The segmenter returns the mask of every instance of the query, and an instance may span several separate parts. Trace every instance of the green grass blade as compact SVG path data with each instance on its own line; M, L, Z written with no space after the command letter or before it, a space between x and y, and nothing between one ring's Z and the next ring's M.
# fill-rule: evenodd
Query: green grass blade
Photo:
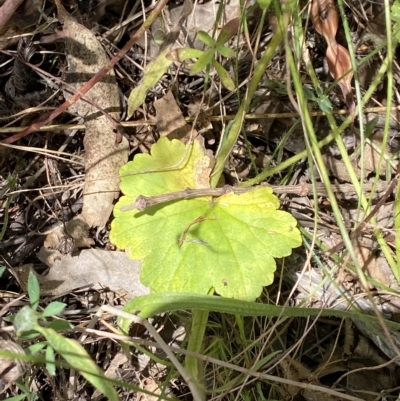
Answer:
M101 370L82 346L76 341L65 337L51 329L42 327L38 325L34 328L45 337L50 347L51 347L63 357L70 365L72 367L80 372L92 385L106 396L110 401L118 401L119 399L117 393L112 385L105 377Z

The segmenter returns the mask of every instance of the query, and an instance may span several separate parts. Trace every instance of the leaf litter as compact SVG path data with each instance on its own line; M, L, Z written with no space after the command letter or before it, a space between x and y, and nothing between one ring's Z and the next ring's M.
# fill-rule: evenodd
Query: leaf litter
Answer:
M196 138L198 134L192 125L188 124L183 116L181 111L171 90L166 95L154 102L154 107L156 111L156 124L160 137L167 137L170 139L177 139L181 140L185 143L190 140Z
M84 138L85 154L85 183L83 193L83 204L82 215L90 226L104 226L112 213L113 202L119 195L119 179L118 174L119 168L128 161L128 140L116 132L120 111L120 103L118 89L114 73L110 71L107 75L88 92L86 97L97 106L95 107L81 99L69 109L84 119L86 129ZM92 31L86 28L69 15L60 1L56 1L60 20L63 21L63 25L68 65L67 83L72 90L76 91L107 63L109 59ZM109 114L104 116L103 112Z
M76 256L67 255L49 260L47 256L44 262L48 264L50 268L48 274L44 275L40 275L35 272L32 264L24 265L16 269L16 273L25 291L28 276L30 271L34 272L38 279L44 296L62 296L71 292L82 289L93 289L99 291L110 291L127 300L140 295L144 295L149 293L148 288L139 281L140 267L142 262L130 260L125 253L116 251L110 251L98 249L84 249ZM68 275L68 280L64 279Z
M79 248L87 246L93 247L93 241L96 247L100 244L93 230L88 227L84 230L86 234L83 237L87 239L79 245L79 241L75 242L75 246L72 248L73 256L61 253L58 249L63 242L66 235L65 226L69 232L69 226L72 220L68 220L58 229L54 231L53 237L54 243L52 242L50 234L46 240L45 246L52 251L57 250L52 259L43 259L43 263L51 266L49 270L48 276L44 275L40 279L44 289L49 296L57 296L81 287L93 285L100 291L106 287L110 288L118 294L120 290L125 288L128 294L134 295L131 290L136 287L139 282L140 262L133 261L133 265L129 264L130 260L121 252L109 251L102 251L105 253L93 253L91 257L86 256L93 250L80 250ZM369 378L362 372L357 374L350 371L365 367L371 367L375 369L374 372L377 373L375 365L384 363L388 360L376 351L379 347L382 352L392 358L397 355L387 354L387 348L392 348L385 337L374 337L374 331L380 331L379 327L372 329L368 332L362 324L358 323L354 319L354 327L351 329L347 328L345 333L346 337L344 346L342 347L341 343L343 331L340 331L339 342L333 340L331 344L323 343L326 349L321 348L322 360L312 368L304 370L304 364L288 358L290 363L286 365L282 364L280 368L283 376L292 380L304 381L314 383L330 381L333 375L337 374L338 372L349 373L347 377L351 380L353 388L362 391L368 390L373 391L380 392L382 388L386 389L395 387L397 384L390 380L385 382L384 378L395 379L395 371L388 367L388 371L381 370L373 377L377 379ZM169 138L175 134L170 132L168 128L171 125L171 131L182 129L182 132L188 132L192 131L192 127L186 123L179 109L183 110L186 106L182 94L182 87L189 88L192 81L186 81L181 75L175 75L172 80L175 80L173 85L165 90L161 90L154 88L147 92L143 109L139 110L135 115L139 115L144 112L146 116L152 117L152 106L154 105L156 110L157 120L156 129L150 128L146 134L141 137L139 133L128 136L133 143L139 142L140 149L144 152L152 146L155 140L148 135L156 133ZM185 248L194 249L198 248L205 253L211 248L216 246L213 242L213 238L208 237L207 227L216 226L217 218L222 221L221 214L221 209L227 205L222 204L223 203L231 205L233 209L241 207L244 200L249 200L248 196L231 194L225 198L217 198L197 199L195 203L198 207L199 214L192 213L186 221L177 218L182 214L181 208L176 208L176 215L169 218L172 222L177 221L180 229L173 233L175 235L173 245L175 254L179 260L179 252L185 252ZM249 138L251 151L258 159L262 160L261 167L271 166L285 160L293 153L295 154L301 152L307 146L304 140L304 136L302 130L300 129L287 137L284 144L280 144L282 133L287 131L296 121L296 117L279 117L261 121L268 121L268 127L262 127L262 125L253 123L252 132ZM377 167L381 167L383 171L385 168L390 180L390 174L393 174L388 165L383 164L390 162L393 157L394 152L398 149L395 136L398 129L398 123L392 124L394 119L389 122L395 130L391 135L391 140L386 149L383 149L382 142L380 138L381 132L380 128L384 127L384 120L380 127L376 126L378 132L376 137L370 137L372 146L368 145L364 151L364 160L360 160L359 143L354 132L344 132L343 137L349 152L353 153L352 163L358 177L363 163L364 170L369 176L373 176ZM337 29L336 23L337 17L328 17L329 24L334 24L329 28L320 28L314 27L324 36L327 41L328 47L327 55L329 70L334 79L338 80L338 85L344 88L343 96L346 102L349 103L349 94L351 90L351 72L345 76L343 75L349 70L347 50L343 48L337 43L339 39L335 37ZM178 40L174 43L173 47L183 45L192 47L194 41L195 43L193 47L202 46L202 42L196 38L196 31L203 30L211 36L214 28L213 25L215 18L216 4L212 2L199 5L194 8L189 18L180 21L185 28L190 28L188 38L189 43L185 43L185 30L180 30ZM369 276L385 285L395 288L393 278L387 265L383 265L384 262L375 241L367 242L365 237L370 236L371 228L367 225L363 234L363 241L357 246L356 250L361 262L366 264L365 268ZM285 86L285 81L280 82L277 73L283 71L281 61L279 61L280 56L278 50L276 58L266 73L267 80L267 84L263 89L266 93L271 90L271 97L267 97L266 102L271 102L272 106L279 105L279 107L271 107L272 112L280 114L291 111L285 98L285 93L281 91ZM352 290L358 294L357 301L361 299L365 301L361 296L363 289L356 284L357 277L347 272L337 279L341 279L340 286L340 291L335 291L333 284L322 296L318 291L317 296L312 297L309 305L320 305L317 303L325 300L326 294L334 294L335 298L333 302L320 306L331 307L335 307L339 304L347 306L345 297L353 298ZM230 159L229 164L225 171L225 179L230 183L237 184L238 177L244 180L252 175L252 170L249 160L246 156L250 146L242 136L235 149L235 153ZM320 198L318 218L318 237L325 244L329 244L333 247L341 240L334 227L335 223L330 215L329 206L326 199L326 195L322 194ZM154 171L151 173L161 173L155 170L167 170L163 172L175 177L172 172L181 170L192 153L188 151L182 151L182 148L174 147L174 152L168 153L168 163L160 159L160 163L153 167L149 166L151 158L154 157L152 149L148 161L142 165L142 168ZM297 216L300 216L300 223L303 227L307 227L306 221L313 226L314 223L313 218L316 209L310 196L310 192L306 192L306 196L298 196L296 199L289 196L285 197L286 207ZM384 203L384 207L380 207L377 217L378 223L389 239L391 236L395 237L393 230L393 199ZM343 197L346 201L341 204L341 209L349 231L351 231L353 226L363 222L363 216L359 217L359 211L350 204L356 201L354 193L349 197ZM193 169L198 171L197 177L198 181L191 187L196 188L207 188L209 175L213 162L211 154L207 154L201 158L200 161ZM336 181L336 187L342 187L350 178L343 168L343 172L339 172L338 165L344 163L340 160L338 150L332 151L333 146L329 146L331 159L329 166L333 166L330 171L331 178ZM102 120L100 111L96 108L83 102L80 102L83 112L73 110L84 119L85 125L90 122L88 116L97 116L96 120L103 121L110 127L106 130L113 131L111 136L115 142L117 136L115 130L116 126L110 121ZM12 204L15 209L11 209L10 214L13 218L9 227L24 227L25 221L35 221L35 216L27 211L26 217L22 215L18 216L19 210L17 209L23 205L23 199L22 197L17 200L13 198ZM209 145L214 141L219 141L221 128L220 122L223 116L218 116L211 111L207 109L207 105L202 104L201 107L205 106L206 112L211 116L216 116L220 120L216 122L212 119L209 120L209 124L213 130L211 139L207 136L207 145L215 151L213 147ZM173 191L190 187L189 180L181 180L172 189L167 182L163 182L160 186L160 191L156 191L155 196L161 193L167 194ZM157 289L161 287L171 279L166 273L162 273L159 280L151 276L152 271L145 269L146 280ZM118 118L117 113L120 109L119 98L117 103L112 95L108 97L114 101L105 104L100 101L92 100L106 110L110 111L112 116ZM389 297L379 296L382 301L382 313L386 313L390 304L390 311L395 314L398 309L395 304L395 299ZM298 163L299 182L303 179L307 185L309 184L308 175L309 173L308 168ZM327 322L318 322L318 336L322 335L326 327L328 333L337 330L336 326L327 324ZM228 287L233 283L226 279L231 272L227 271L225 275L219 271L220 276L217 281L222 278L219 290L223 291L224 287ZM293 388L284 388L294 396L312 399L316 395L312 392L306 392L301 395ZM249 284L245 283L243 286L244 290L241 294L245 297L258 292L254 290L254 283ZM179 6L171 9L171 16L172 26L180 17L182 9ZM317 286L321 284L323 277L321 276L314 281L309 278L317 271L314 264L308 277L306 274L306 281L314 283ZM304 340L304 346L313 349L316 337L310 333ZM353 335L357 327L357 331L355 337L360 337L360 343L352 347L348 342L348 337L351 337L351 330L353 330ZM220 101L219 93L217 97L214 92L211 90L206 93L206 97L211 99L209 104L212 105ZM218 26L214 37L218 37L218 33L227 21L239 16L234 13L232 16L224 18ZM194 264L198 271L195 270L194 281L202 271L209 274L210 269ZM316 121L318 128L318 134L321 135L329 131L329 127ZM171 205L159 205L152 210L157 210L157 213L166 213ZM375 352L371 352L371 342L367 348L366 344L367 338L372 340L377 338ZM332 260L322 257L322 263L330 268L334 268L338 264L332 264ZM235 106L227 102L224 106L227 113L235 113ZM144 189L148 187L144 185L137 191L132 191L132 200L138 194L145 194ZM243 231L240 222L232 225L232 232L239 232ZM210 208L210 203L217 212L210 215L203 211L207 211L205 204ZM393 18L398 20L398 12L399 6L395 4L393 7ZM173 69L170 68L164 71L162 81L171 74L173 75ZM303 291L303 295L313 293L316 288L309 287ZM295 329L304 332L310 327L301 326L301 322L295 322L300 325ZM323 22L326 9L319 11L319 19ZM128 213L124 212L121 216L136 216L137 212L132 211ZM271 150L278 149L277 154L277 159L271 158ZM121 275L116 281L109 285L114 275L118 275L119 270ZM375 27L379 27L379 17L370 24ZM345 351L347 356L353 353L350 359L343 360L342 356ZM312 362L318 359L314 356L306 356L307 360ZM135 235L135 225L128 227L126 228ZM155 244L150 241L149 248L155 249L160 244ZM173 203L176 205L188 203L188 201L180 200ZM388 157L382 160L380 154L384 150ZM29 22L29 17L18 14L23 20ZM154 58L159 52L159 48L155 47L157 52L149 55ZM144 216L148 215L148 210L137 218L138 221ZM114 262L119 265L118 269L113 270L112 266ZM373 197L373 202L377 202L382 195ZM202 98L199 88L195 87L197 91L196 95L200 94L197 98ZM356 358L363 360L362 364L356 365ZM198 24L193 28L189 26L194 20ZM115 198L111 198L107 203L109 208ZM83 25L79 24L77 31L81 32L83 29ZM114 255L119 260L119 256L125 256L119 261L113 260ZM156 92L155 98L157 98L156 102L152 103L152 97ZM262 252L267 253L269 246L265 246ZM136 174L142 178L151 174ZM397 341L396 333L391 333L394 340ZM184 71L184 74L189 75L181 66L180 74ZM150 256L150 261L154 260L157 254ZM188 279L188 286L196 286ZM276 232L270 232L271 238L274 238ZM111 2L105 2L108 4L101 8L104 12L104 7L108 7ZM17 33L27 32L25 24L23 30ZM83 77L77 77L82 79L81 83L88 81ZM115 150L125 142L122 142L115 146ZM165 233L170 233L168 225L165 229ZM90 56L97 54L96 47ZM332 2L328 2L330 7L336 7ZM119 178L116 174L113 174L117 183ZM163 29L165 26L168 34L169 26L164 24ZM116 87L113 77L111 86ZM286 270L282 269L284 272L284 281L287 274ZM261 99L259 103L262 106L265 99ZM234 204L237 199L240 199L239 205ZM385 212L385 216L381 219L379 215ZM66 276L73 277L73 280L65 279ZM241 11L236 4L236 13ZM189 92L192 101L194 92ZM82 273L82 278L78 278L77 273ZM200 14L200 10L205 10L206 14ZM97 85L90 91L95 93ZM74 66L74 60L70 59L69 62ZM133 80L136 80L135 73L132 73ZM35 204L31 197L29 204ZM7 248L1 248L5 255ZM203 253L199 252L197 255L202 258ZM168 103L173 106L169 111L168 107ZM350 2L347 7L355 7ZM379 5L371 5L371 10ZM331 14L331 8L329 8L327 16ZM370 16L370 8L365 12ZM385 184L383 180L379 180L379 184ZM189 139L188 147L193 146ZM268 277L263 277L262 280L268 281ZM207 288L200 280L200 284L206 289ZM323 75L319 75L321 80L325 79ZM269 148L272 141L276 144ZM85 105L89 108L85 114ZM102 65L95 65L98 70ZM374 283L369 288L375 289ZM238 63L244 61L239 57ZM163 152L162 151L158 153L161 158ZM57 209L53 208L55 213L59 213ZM181 282L179 289L185 285ZM107 220L105 217L107 213L106 212L102 220ZM98 43L98 35L94 38ZM6 243L10 242L6 235ZM130 273L131 268L134 273L132 276ZM105 273L97 275L97 271ZM361 300L359 308L363 308ZM248 61L243 63L246 68ZM4 191L4 187L1 187L0 192ZM187 279L187 276L183 276L182 280ZM67 27L64 27L66 33L68 33ZM297 207L299 212L293 212ZM94 72L88 71L89 76ZM377 99L381 100L378 92ZM92 225L98 225L99 220L96 218L98 222ZM15 19L10 26L14 26ZM165 92L169 94L163 98ZM366 122L370 115L366 115ZM15 33L10 31L9 36ZM310 105L313 106L313 101L310 101ZM133 280L128 282L127 277ZM291 368L298 372L293 373ZM171 260L172 265L176 260ZM269 291L274 291L270 286ZM229 290L224 293L229 295ZM348 354L348 349L353 350ZM282 83L282 85L273 86L277 84ZM173 154L177 150L177 156ZM367 182L369 186L373 182ZM257 284L261 287L261 281ZM299 355L299 361L303 357ZM84 31L83 36L85 37L86 33ZM279 67L274 71L275 66ZM176 120L176 127L173 125ZM270 141L273 135L274 140ZM171 62L171 66L176 65ZM264 142L269 144L264 146ZM375 150L380 148L380 152ZM240 166L244 166L242 171ZM156 266L159 261L155 261ZM285 268L289 266L287 262ZM154 34L155 28L151 33ZM46 201L51 199L49 196ZM240 234L237 238L241 239ZM157 156L156 148L154 150ZM35 263L37 268L37 259ZM135 179L140 180L137 176ZM122 83L119 87L123 87ZM173 90L168 93L171 88ZM293 203L297 203L295 207ZM335 348L335 352L331 350ZM370 383L374 382L374 386ZM79 4L78 8L82 6ZM389 185L390 181L386 183ZM299 266L295 264L292 266Z
M342 92L349 111L353 118L355 113L355 104L351 84L353 76L351 61L348 50L346 49L336 41L336 37L339 19L334 0L313 0L311 7L311 20L317 32L324 36L327 43L327 48L326 55L330 72L333 78L337 80Z

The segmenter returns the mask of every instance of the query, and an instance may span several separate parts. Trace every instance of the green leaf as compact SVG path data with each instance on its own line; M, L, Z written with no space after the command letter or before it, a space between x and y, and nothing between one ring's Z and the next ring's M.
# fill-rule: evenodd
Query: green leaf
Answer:
M166 37L165 33L161 30L156 30L153 34L152 32L153 39L156 44L160 46L162 45L166 38Z
M6 267L4 266L0 266L0 278L4 273L4 272L6 269Z
M197 49L185 48L181 48L177 49L174 49L169 52L166 57L170 60L173 61L177 61L182 62L188 59L196 58L200 58L205 52Z
M15 384L18 388L23 394L25 398L29 401L35 401L39 399L37 395L31 392L31 390L29 384L27 385L20 380L17 380ZM10 399L12 398L8 399L6 400L12 400Z
M190 75L194 75L205 69L205 67L211 63L214 57L214 50L212 49L204 53L197 61L192 67L190 71Z
M276 356L282 353L282 350L277 350L267 355L263 358L259 359L254 365L252 368L254 371L258 371L262 369L263 366Z
M73 327L68 321L61 319L57 319L50 322L50 323L47 327L57 331L64 331L72 329Z
M46 368L48 371L50 375L55 376L56 370L55 361L55 357L53 348L51 346L47 346L45 355L46 361Z
M327 95L324 93L318 88L316 88L316 91L318 96L317 98L314 94L308 87L305 86L303 87L304 93L307 99L317 103L320 108L323 112L329 112L331 111L333 106L332 105Z
M28 280L28 293L30 302L33 309L33 310L37 310L38 304L39 306L40 292L40 288L38 280L34 273L33 274L30 270Z
M16 315L10 315L8 316L7 316L3 318L2 319L7 322L12 323L14 322L15 316Z
M215 41L207 32L203 31L198 31L197 34L198 39L210 47L214 47L215 43Z
M259 5L262 11L264 11L268 10L268 9L270 5L272 0L257 0L257 2Z
M33 355L37 354L39 352L47 346L47 342L42 341L42 342L35 343L24 349L26 354Z
M27 331L23 331L19 336L20 339L25 340L31 340L39 337L41 335L35 330L29 330Z
M235 56L235 52L231 49L225 46L219 46L217 50L221 55L227 58L231 58Z
M323 96L325 97L319 99L318 104L321 110L322 111L326 113L332 112L331 111L333 107L332 104L327 96Z
M218 51L218 48L236 35L238 31L240 22L238 18L237 18L230 20L221 30L216 42L216 48Z
M137 314L144 319L153 316L164 313L190 309L195 310L203 310L243 316L288 317L332 316L342 318L356 318L366 323L380 324L379 319L373 315L365 314L356 308L349 310L340 310L319 308L310 308L302 306L298 307L292 307L285 305L266 304L261 302L251 302L210 295L193 294L179 292L181 293L153 293L143 296L139 296L130 300L124 307L125 312ZM400 330L400 324L389 320L385 320L385 324L396 330ZM119 317L118 322L119 326L128 319Z
M391 12L391 17L394 22L395 22L393 26L393 34L395 37L397 42L400 42L400 0L395 0L392 7Z
M20 336L24 332L30 331L34 329L34 327L37 323L37 318L38 318L37 314L31 307L26 305L27 306L22 307L15 317L14 322L14 326L17 336Z
M105 377L101 370L82 346L76 341L62 336L52 329L48 328L44 328L37 325L36 328L46 339L49 345L67 361L71 367L77 370L96 388L106 396L109 400L118 401L118 395L110 382Z
M125 249L131 259L143 259L141 278L142 283L157 292L179 291L206 294L212 289L223 296L252 301L261 294L262 287L271 284L276 267L274 258L288 256L293 248L301 245L301 236L296 227L296 221L290 214L277 210L280 202L269 187L261 187L240 195L230 193L218 198L202 197L165 203L153 206L142 212L135 210L121 212L121 207L133 204L139 195L150 196L164 194L191 188L204 188L209 186L209 172L211 168L211 160L197 140L188 148L179 141L162 138L151 148L151 155L143 154L137 155L134 160L121 168L121 189L124 195L115 206L110 238L119 248ZM167 168L181 164L179 170Z
M47 306L42 313L43 318L44 317L48 317L59 314L60 313L64 310L67 305L64 303L60 303L62 302L54 301L56 302L52 302L48 305Z
M400 22L400 0L395 0L393 3L391 11L391 19L396 22Z
M312 101L317 102L317 99L313 92L307 87L305 85L303 88L304 94L307 100L311 100Z
M235 84L231 78L229 74L221 64L215 60L213 60L213 64L220 78L221 82L228 90L232 91L236 88Z
M6 398L10 401L18 401L23 400L28 397L28 394L20 394L22 395L18 395L10 398Z
M167 54L171 52L171 45L163 50L154 60L147 65L144 71L144 76L143 80L138 87L134 88L131 93L128 100L128 117L131 117L137 108L141 106L145 100L148 90L155 86L161 78L167 71L169 67L173 62L167 58Z

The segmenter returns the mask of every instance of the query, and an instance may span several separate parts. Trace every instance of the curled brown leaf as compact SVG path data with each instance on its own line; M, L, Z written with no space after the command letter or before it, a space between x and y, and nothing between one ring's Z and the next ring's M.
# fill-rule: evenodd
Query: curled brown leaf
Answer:
M351 115L354 119L355 107L351 84L353 76L351 61L349 53L344 47L337 43L336 38L339 17L333 0L313 0L311 7L311 20L317 32L324 37L328 45L326 55L330 72L332 77L337 80L342 92L345 101Z
M330 72L332 77L336 80L340 80L339 83L341 87L343 86L347 88L351 92L351 82L353 75L350 57L348 51L344 47L337 43L335 43L330 46L328 46L326 54L327 59Z
M351 61L348 50L339 44L335 43L330 46L328 46L326 55L330 72L332 77L337 80L340 87L346 104L352 117L354 117L355 110L355 106L352 88L351 83L353 76Z
M324 37L328 44L332 41L336 42L335 37L337 32L338 26L338 14L333 0L313 0L311 8L311 20L317 32Z

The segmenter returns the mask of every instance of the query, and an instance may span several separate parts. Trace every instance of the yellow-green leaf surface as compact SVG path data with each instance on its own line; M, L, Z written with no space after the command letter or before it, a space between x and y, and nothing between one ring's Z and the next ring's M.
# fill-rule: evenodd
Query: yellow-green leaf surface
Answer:
M141 278L142 283L157 292L188 292L206 294L213 289L222 296L245 300L253 300L260 295L263 286L271 284L276 266L274 258L286 256L301 243L300 234L296 227L296 221L290 214L277 210L280 203L269 187L261 187L239 195L230 193L217 198L203 197L173 201L149 207L143 213L135 209L126 212L120 211L121 207L133 204L139 195L154 196L183 190L208 187L210 160L197 140L188 148L179 141L162 138L151 148L151 155L140 154L131 162L121 168L121 189L124 195L115 207L110 239L120 248L126 250L132 259L143 259ZM168 166L179 166L172 169Z
M171 50L171 46L169 46L161 52L157 57L157 58L148 64L144 71L144 76L143 80L138 87L134 88L131 93L128 100L128 116L131 117L137 108L145 101L148 90L155 86L168 69L173 62L166 57Z

